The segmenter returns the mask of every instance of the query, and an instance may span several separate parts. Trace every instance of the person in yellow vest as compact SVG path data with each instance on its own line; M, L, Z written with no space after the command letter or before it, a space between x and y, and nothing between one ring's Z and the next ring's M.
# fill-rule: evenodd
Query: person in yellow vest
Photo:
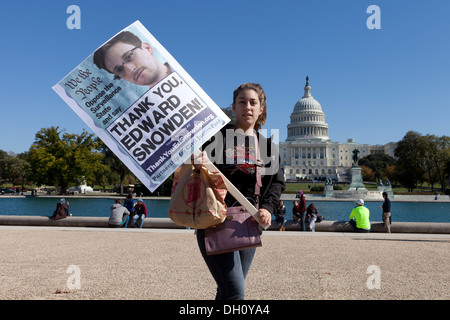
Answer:
M356 232L370 232L371 227L371 223L369 219L370 213L369 209L368 208L364 206L364 200L359 198L356 202L356 206L352 211L350 215L350 224Z

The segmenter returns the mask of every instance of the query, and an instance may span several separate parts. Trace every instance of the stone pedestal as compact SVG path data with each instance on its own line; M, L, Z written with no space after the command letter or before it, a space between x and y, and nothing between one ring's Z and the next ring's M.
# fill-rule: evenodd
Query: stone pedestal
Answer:
M350 169L351 177L351 182L347 190L333 190L333 185L325 184L324 197L329 198L351 199L355 200L360 198L367 199L373 199L382 200L381 193L380 191L368 191L365 187L362 179L361 168L358 166L354 166ZM390 194L388 191L389 197L391 197L392 189Z
M383 192L387 192L389 198L394 198L394 193L393 195L392 187L390 185L386 185L380 186L379 184L378 189L378 191Z
M350 170L351 170L351 182L348 191L365 192L369 191L365 188L365 187L362 181L361 167L357 166L353 166Z
M328 198L329 197L333 197L334 195L334 191L333 184L326 184L324 190L324 196Z

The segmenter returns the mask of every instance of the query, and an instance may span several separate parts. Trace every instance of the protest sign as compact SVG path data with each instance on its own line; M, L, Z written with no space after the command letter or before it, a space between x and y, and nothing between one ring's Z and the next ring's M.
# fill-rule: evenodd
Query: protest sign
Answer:
M56 92L90 128L148 188L152 192L161 184L187 159L230 120L170 54L150 33L140 22L136 21L105 43L53 87Z

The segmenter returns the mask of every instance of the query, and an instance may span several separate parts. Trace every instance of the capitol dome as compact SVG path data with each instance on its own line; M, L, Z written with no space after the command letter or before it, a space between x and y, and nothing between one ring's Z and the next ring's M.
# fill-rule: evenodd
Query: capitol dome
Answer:
M329 140L328 131L328 125L325 121L325 115L319 102L312 97L311 92L311 88L309 84L309 78L307 75L306 80L306 84L304 88L304 96L295 104L294 109L290 117L290 124L287 126L288 130L288 135L287 140L308 139L314 138L324 140Z

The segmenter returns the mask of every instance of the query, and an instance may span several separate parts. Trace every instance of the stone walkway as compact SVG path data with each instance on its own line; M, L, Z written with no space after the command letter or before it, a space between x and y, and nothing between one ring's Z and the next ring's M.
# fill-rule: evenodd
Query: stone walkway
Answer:
M193 230L165 229L128 229L0 226L0 299L7 300L30 299L61 300L95 299L132 300L138 299L185 300L209 300L215 297L215 284L198 250ZM418 234L368 234L317 232L288 232L266 231L263 235L263 247L258 249L247 280L247 300L339 300L343 299L394 300L400 299L417 300L421 299L446 300L450 299L450 235Z

